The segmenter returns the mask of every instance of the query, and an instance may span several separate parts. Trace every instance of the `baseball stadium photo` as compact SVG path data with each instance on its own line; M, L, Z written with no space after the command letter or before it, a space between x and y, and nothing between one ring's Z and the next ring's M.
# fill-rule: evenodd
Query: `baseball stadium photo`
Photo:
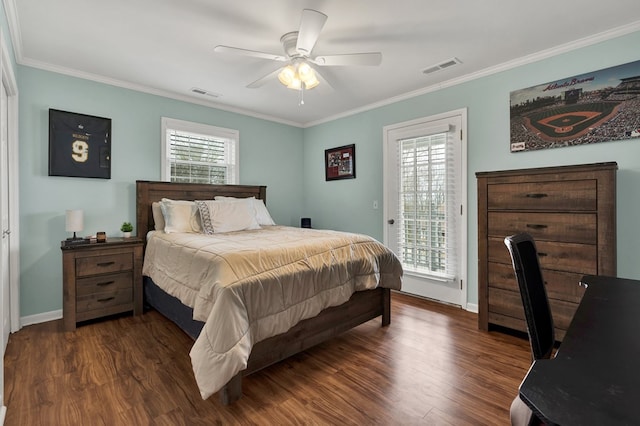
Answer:
M640 61L634 62L552 82L512 92L510 96L510 152L526 151L596 143L601 142L636 138L640 137Z

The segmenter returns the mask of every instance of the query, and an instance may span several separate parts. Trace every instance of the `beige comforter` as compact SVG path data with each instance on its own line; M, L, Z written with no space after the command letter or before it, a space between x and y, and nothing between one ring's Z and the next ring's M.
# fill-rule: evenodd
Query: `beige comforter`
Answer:
M143 274L152 278L156 284L194 309L194 319L206 322L190 353L195 375L203 400L215 393L237 373L245 368L253 344L270 337L287 331L301 320L315 316L323 309L345 303L355 291L384 287L400 290L402 271L400 263L392 252L374 239L364 235L278 226L269 226L259 230L244 231L213 235L154 232L150 233L144 261Z

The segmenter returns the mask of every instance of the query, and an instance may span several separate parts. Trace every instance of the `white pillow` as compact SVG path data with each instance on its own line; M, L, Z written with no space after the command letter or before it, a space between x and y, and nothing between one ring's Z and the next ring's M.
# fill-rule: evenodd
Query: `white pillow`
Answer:
M216 196L214 200L229 201L234 201L251 200L252 203L256 212L256 219L259 225L276 225L271 216L264 202L264 200L253 197L245 198L241 199L233 197L221 196Z
M252 203L248 202L230 202L218 200L208 200L204 201L196 200L196 204L200 212L203 233L208 234L220 233L254 229L260 229Z
M174 200L163 198L161 204L161 208L165 223L164 230L167 233L183 232L190 233L200 233L202 229L199 212L195 202L191 201Z
M165 224L161 206L161 202L153 202L152 205L152 212L154 223L154 229L157 230L164 230L165 226Z

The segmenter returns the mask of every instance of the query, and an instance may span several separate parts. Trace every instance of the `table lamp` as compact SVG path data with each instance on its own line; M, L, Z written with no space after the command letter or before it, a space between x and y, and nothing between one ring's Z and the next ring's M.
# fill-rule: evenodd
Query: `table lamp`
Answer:
M76 236L76 232L79 232L83 230L83 210L76 209L78 210L66 210L65 228L67 232L73 232L73 237L67 238L67 241L71 241L82 240L82 238Z

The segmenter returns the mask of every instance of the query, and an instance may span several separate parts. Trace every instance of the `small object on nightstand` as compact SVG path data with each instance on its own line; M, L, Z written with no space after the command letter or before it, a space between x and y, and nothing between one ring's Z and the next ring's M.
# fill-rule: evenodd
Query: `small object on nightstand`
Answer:
M61 241L61 247L70 247L83 245L88 244L90 244L91 240L87 238L78 238L74 239L69 239Z
M70 237L65 240L61 242L61 247L66 247L87 244L90 242L87 238L77 237L76 232L82 231L83 227L83 210L66 210L65 215L65 230L68 232L73 232L73 237Z
M96 237L98 243L105 243L107 239L106 234L106 232L97 232Z
M123 232L123 237L126 238L130 238L131 236L131 232L133 231L133 227L131 223L125 221L121 226L120 230Z

